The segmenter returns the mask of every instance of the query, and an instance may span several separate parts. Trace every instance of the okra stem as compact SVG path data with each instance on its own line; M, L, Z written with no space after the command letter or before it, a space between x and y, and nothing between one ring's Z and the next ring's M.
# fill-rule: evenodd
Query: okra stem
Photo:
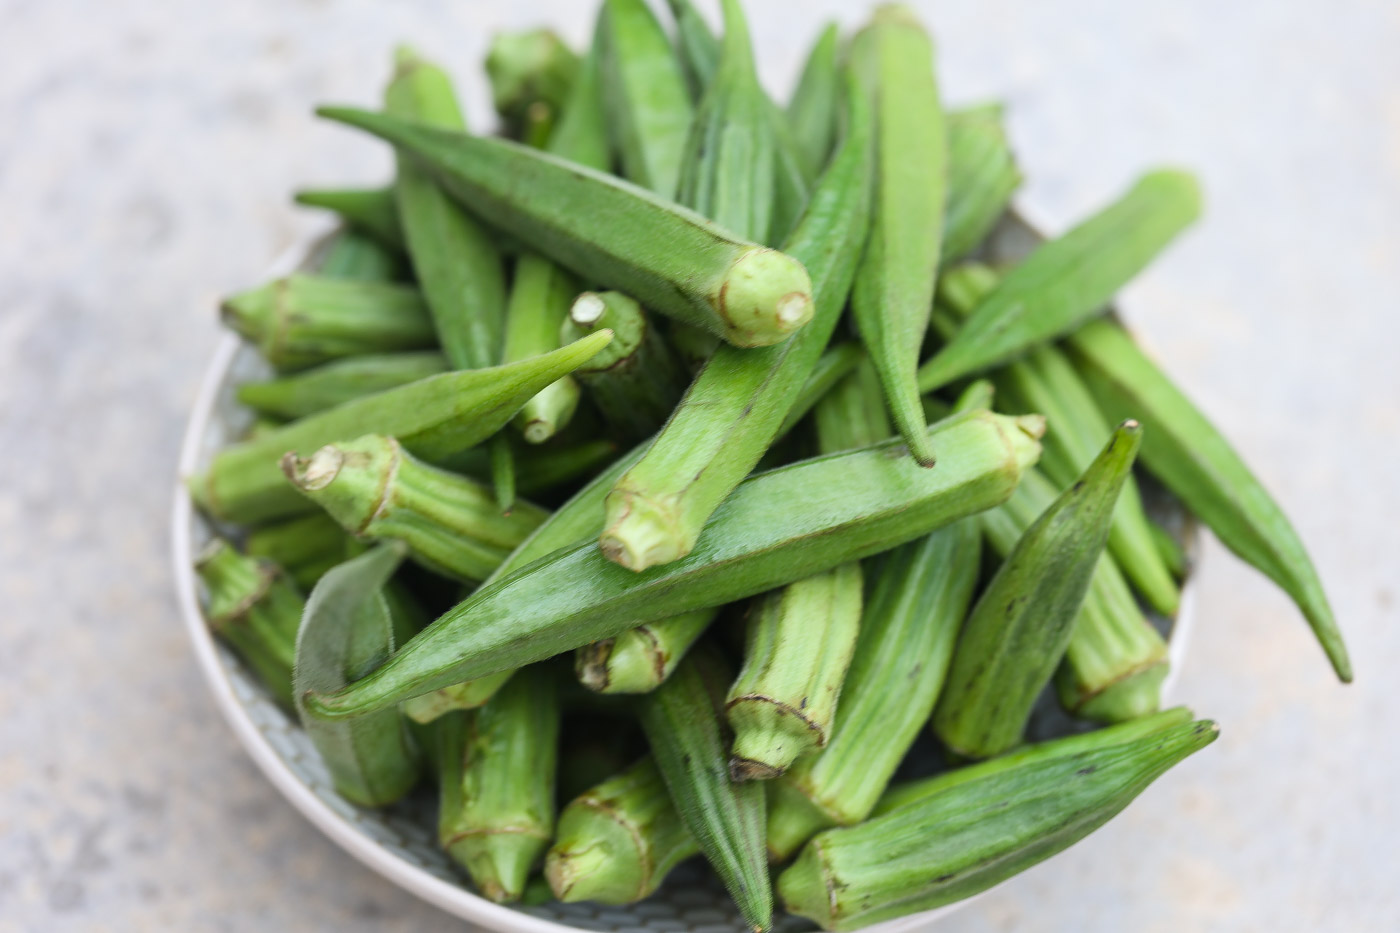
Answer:
M707 629L719 611L718 607L711 607L641 625L614 638L606 639L578 649L576 656L576 669L580 682L595 692L609 694L638 694L652 691L669 677L689 649Z

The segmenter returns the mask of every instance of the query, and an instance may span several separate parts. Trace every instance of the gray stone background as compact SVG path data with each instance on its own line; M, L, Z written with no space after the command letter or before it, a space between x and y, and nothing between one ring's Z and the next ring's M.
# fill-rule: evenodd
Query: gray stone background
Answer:
M491 31L549 20L581 40L591 3L491 2L0 0L0 930L438 930L460 925L356 864L295 813L255 771L207 697L176 615L168 565L167 515L182 424L215 339L215 298L257 280L266 262L309 227L287 198L294 185L383 178L385 151L309 117L315 102L375 100L393 41L409 40L454 66L480 126L488 116L478 62ZM945 94L954 103L1002 97L1028 178L1020 203L1051 229L1061 229L1156 162L1182 163L1199 171L1210 199L1207 219L1123 297L1131 322L1252 461L1309 541L1355 655L1358 684L1338 687L1290 603L1214 544L1200 569L1199 625L1178 697L1224 724L1221 741L1162 780L1125 814L1062 858L1019 879L945 924L946 930L1373 931L1398 929L1400 624L1395 460L1400 451L1400 265L1400 7L1393 0L945 1L919 3L940 37ZM861 4L748 2L767 80L784 91L822 18L859 19Z

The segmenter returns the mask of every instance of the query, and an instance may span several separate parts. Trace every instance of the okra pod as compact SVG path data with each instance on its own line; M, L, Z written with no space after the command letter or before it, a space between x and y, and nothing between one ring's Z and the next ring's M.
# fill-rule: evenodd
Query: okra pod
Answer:
M1103 439L1110 433L1110 426L1072 365L1057 347L1047 345L1038 347L999 370L996 377L1002 398L1010 404L1012 410L1037 412L1046 415L1048 427L1040 469L1063 488L1069 486L1093 460ZM1127 477L1110 527L1109 550L1151 606L1169 618L1175 615L1179 602L1179 591L1153 535L1135 478ZM984 266L970 264L947 272L939 291L945 308L964 318L996 285L996 273Z
M429 465L409 455L395 438L378 435L368 435L354 440L325 446L304 459L291 452L283 456L282 467L292 485L321 507L352 534L360 538L402 540L415 561L439 573L467 582L483 581L544 519L548 512L525 501L516 502L510 514L502 516L489 489L468 478Z
M579 56L553 31L544 27L517 32L499 33L492 38L485 61L485 68L491 87L494 107L505 123L508 134L530 145L543 146L567 102L580 68Z
M603 40L603 78L609 131L620 158L624 177L666 199L675 198L693 112L687 82L662 26L643 0L605 0L600 17L600 27Z
M1298 605L1343 683L1352 681L1351 662L1317 572L1289 520L1227 440L1115 322L1103 321L1086 326L1066 343L1066 348L1106 414L1113 418L1126 409L1151 426L1151 436L1143 451L1143 464L1155 475L1234 552L1278 584Z
M204 604L207 623L214 634L232 646L281 706L289 710L293 708L292 679L297 631L305 603L300 593L276 564L268 560L240 554L222 539L214 539L199 556L194 567L205 590Z
M617 636L579 648L576 654L576 671L580 682L593 691L606 694L638 694L652 691L669 677L689 649L705 631L718 613L718 607L711 607L644 624Z
M866 572L873 582L828 747L812 757L798 760L786 774L771 783L767 845L771 859L785 862L811 835L830 826L856 824L868 816L929 717L941 691L952 652L972 597L980 561L980 530L974 518L947 526L866 563Z
M1074 330L1091 317L1102 312L1111 298L1200 214L1200 193L1195 179L1185 172L1158 169L1143 176L1122 198L1062 236L1041 245L1001 280L997 287L980 302L952 339L918 370L918 388L926 393L962 377L995 366Z
M732 783L727 766L729 739L722 711L723 693L730 677L721 657L710 648L702 647L692 651L667 681L640 701L638 714L658 768L683 824L724 884L746 922L756 931L768 931L772 921L772 891L764 852L765 796L762 785Z
M765 346L784 340L812 317L812 283L802 263L789 255L739 239L696 214L618 178L573 164L506 140L453 133L353 108L320 108L320 115L369 131L407 150L431 166L451 193L482 218L525 241L556 262L607 287L626 292L654 310L704 328L739 346Z
M335 690L381 663L395 651L393 623L383 589L403 558L401 547L379 546L328 571L309 596L296 639L296 660L293 683L299 719L323 760L338 794L361 806L385 806L405 796L417 782L421 768L420 756L397 709L388 708L353 721L329 722L308 717L304 698L313 691Z
M316 268L316 274L322 277L381 282L399 281L404 278L406 270L400 254L382 245L370 236L351 229L339 230L325 249Z
M297 274L231 296L220 305L225 324L253 344L267 361L282 371L303 368L334 359L368 353L429 348L434 342L433 326L419 290L399 284L331 278Z
M984 758L999 754L1019 742L1036 697L1050 679L1070 642L1074 623L1105 544L1115 502L1140 444L1141 427L1130 420L1119 427L1088 471L1027 529L988 585L962 630L948 674L948 681L933 718L934 729L946 746L962 756Z
M343 561L347 556L348 535L339 523L324 513L310 513L271 525L253 529L248 533L245 544L248 556L269 561L282 568L303 592L308 591L327 570Z
M901 6L883 6L876 10L872 22L853 39L850 52L853 67L871 100L875 112L877 164L870 234L852 289L852 309L856 325L880 377L892 420L917 462L931 467L936 457L929 441L917 384L918 355L928 326L940 254L947 186L947 142L935 73L933 44L911 10Z
M721 41L711 30L707 22L690 0L666 0L676 26L676 41L677 51L696 100L701 99L718 69L721 56Z
M838 113L841 87L839 59L839 26L831 22L823 30L810 50L796 88L786 110L786 116L796 150L807 172L813 177L819 174L831 151L836 135L836 122L834 115Z
M440 770L439 840L452 858L466 869L480 893L498 904L520 900L530 872L547 850L554 831L559 725L559 710L552 671L536 667L521 671L481 708L443 719L443 728L460 730L460 744L448 737Z
M675 865L699 853L699 847L678 814L654 761L649 755L627 770L607 780L571 801L560 813L555 841L545 859L545 875L556 899L566 903L589 901L610 904L634 903L653 894Z
M350 228L370 235L383 245L397 251L404 250L404 235L399 219L393 188L374 188L370 189L327 189L305 190L296 193L294 199L297 204L333 211Z
M602 328L610 329L615 335L608 348L575 372L576 378L584 385L605 421L624 439L635 441L652 434L664 423L679 400L684 389L682 370L672 351L651 320L636 301L618 292L586 293L578 297L560 329L560 340L573 340Z
M580 365L609 343L610 334L601 332L543 356L497 368L446 373L355 400L295 422L250 441L228 447L215 456L208 468L187 481L197 502L209 515L228 521L253 523L310 510L312 504L287 483L278 463L287 450L308 450L375 432L396 437L408 451L430 461L473 446L498 431L536 391Z
M814 410L814 419L820 451L825 454L876 444L889 438L894 433L883 402L879 377L868 356L861 355L852 372L819 401ZM990 408L989 404L974 406Z
M817 360L796 399L790 407L776 436L775 441L784 437L837 385L841 383L866 357L863 350L856 341L848 341L828 348Z
M684 559L639 575L609 562L591 542L563 549L485 585L417 637L379 669L347 689L311 700L320 714L332 718L353 716L466 680L540 660L653 620L735 601L882 551L1007 500L1024 468L1036 460L1043 423L1033 418L1009 418L978 410L956 416L930 429L957 456L937 470L922 470L908 458L893 456L894 442L803 462L758 475L740 485L714 514L701 547Z
M812 840L795 863L778 878L778 890L788 911L815 920L823 929L844 931L944 905L983 891L1069 847L1112 818L1165 771L1212 742L1219 732L1214 723L1202 721L1175 726L1129 743L1030 760L1012 768L987 764L990 773L966 780L861 825L830 830Z
M400 386L447 371L448 367L445 357L437 350L399 353L364 355L335 360L305 371L268 380L241 384L236 391L237 401L262 414L290 420L310 416L348 401Z
M755 466L772 442L795 398L832 334L843 309L867 226L873 136L868 105L851 80L847 84L848 127L840 149L814 194L806 215L787 248L815 272L814 289L818 311L812 323L791 339L775 347L741 352L724 346L717 349L640 462L623 477L608 497L606 529L600 540L605 554L626 567L638 571L688 555L716 508Z
M997 104L948 113L946 126L948 145L948 193L944 219L944 234L942 246L942 263L948 264L971 253L982 243L1004 213L1012 195L1019 186L1021 178L1002 123L1002 108Z

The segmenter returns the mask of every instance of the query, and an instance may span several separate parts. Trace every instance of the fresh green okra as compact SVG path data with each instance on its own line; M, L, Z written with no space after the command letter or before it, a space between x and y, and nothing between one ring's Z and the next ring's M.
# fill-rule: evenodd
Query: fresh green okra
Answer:
M952 339L918 370L919 391L931 392L961 377L995 366L1076 329L1092 316L1103 312L1111 298L1200 214L1200 193L1195 179L1185 172L1158 169L1143 176L1117 201L1062 236L1041 245L1013 270L980 302Z
M873 584L828 746L815 756L798 760L786 775L771 783L767 845L771 859L785 862L811 835L830 826L855 824L868 817L906 753L927 722L940 693L956 641L972 597L980 561L980 530L975 519L967 518L869 561L865 569Z
M576 442L571 438L556 438L542 445L515 445L513 451L518 492L528 497L546 493L590 477L615 459L618 452L618 444L608 438ZM490 449L485 447L471 448L435 462L438 466L489 483L491 479Z
M339 523L324 513L315 512L251 530L248 534L245 543L247 554L273 563L282 568L299 588L307 592L325 572L346 559L349 537Z
M611 335L601 332L543 356L497 368L446 373L355 400L295 422L253 440L228 447L215 456L207 469L188 479L191 492L202 509L216 518L233 522L254 523L311 510L313 505L287 483L278 463L287 450L315 450L325 445L376 432L397 438L409 452L431 461L473 446L498 431L537 390L569 372L607 345Z
M1047 345L1036 348L997 371L996 378L1001 398L1017 411L1033 411L1046 415L1048 426L1040 468L1062 488L1071 485L1095 457L1103 438L1110 434L1110 425L1060 349ZM1179 590L1155 540L1135 478L1128 476L1115 509L1108 546L1121 567L1152 606L1167 617L1175 616L1179 601ZM965 318L981 299L995 289L998 275L986 266L970 264L946 272L940 285L941 305L954 316Z
M1129 420L1119 427L1089 469L1026 530L988 585L962 630L933 721L935 731L947 747L965 757L984 758L999 754L1019 742L1036 697L1050 679L1070 642L1076 618L1105 545L1114 506L1125 477L1132 466L1141 437L1141 426Z
M329 362L308 370L268 380L240 384L235 392L239 403L262 414L290 420L310 416L349 401L403 385L447 371L449 365L440 351L424 351L356 356Z
M765 855L765 795L762 785L731 782L727 765L729 740L722 710L723 692L731 677L721 657L712 648L701 646L692 651L666 682L639 702L638 714L658 769L685 827L729 892L745 921L756 931L768 931L772 921L772 892Z
M828 348L817 360L796 399L790 408L776 436L775 441L784 437L830 392L867 358L857 341L847 341ZM880 418L886 418L882 409Z
M402 540L415 561L439 573L470 583L486 579L529 534L542 523L548 512L528 502L517 501L509 515L500 514L490 490L468 478L428 465L409 455L395 438L380 435L367 436L323 447L304 459L291 452L283 457L282 468L292 485L321 507L352 534L360 538Z
M406 270L401 254L382 245L370 236L351 229L342 229L336 233L326 248L315 271L320 277L380 282L392 282L404 279Z
M834 115L839 112L841 84L839 60L840 54L840 37L838 24L830 23L823 29L810 51L795 91L787 107L786 114L796 150L810 176L816 177L825 164L834 143L837 127Z
M545 859L545 874L555 898L564 903L587 901L609 904L635 903L653 894L675 865L699 853L699 848L676 809L654 760L650 756L574 799L560 812L555 841Z
M404 250L404 235L399 219L393 187L368 189L328 189L304 190L296 193L294 199L297 204L333 211L350 228L367 234L385 246L397 251Z
M301 622L304 600L297 588L288 580L279 566L267 559L241 555L222 539L214 539L199 556L194 567L205 590L205 615L211 631L230 645L253 671L279 704L289 711L293 708L292 679L297 631Z
M718 69L721 56L721 41L711 30L707 22L690 0L667 0L667 5L676 24L675 42L678 55L690 85L694 99L701 99Z
M718 613L720 607L711 607L644 624L617 636L579 648L576 653L576 672L581 683L595 692L607 694L638 694L652 691L667 679L691 647L705 631Z
M786 247L816 272L814 290L818 312L811 324L791 339L775 347L745 351L718 347L642 460L625 475L608 497L606 529L600 541L607 556L636 571L675 560L690 552L717 507L756 465L773 440L797 394L830 338L843 309L867 226L873 136L868 105L851 80L847 82L848 127L840 148L813 196L809 210Z
M1343 683L1352 681L1350 659L1318 575L1304 547L1286 516L1227 440L1115 322L1103 321L1087 325L1064 345L1106 414L1113 417L1128 409L1152 428L1143 450L1143 464L1211 528L1226 546L1278 584L1298 605Z
M421 294L416 288L392 283L342 279L296 274L231 296L220 306L224 322L234 331L251 342L268 362L282 371L303 368L338 358L370 353L429 348L434 344L434 330Z
M729 771L734 781L765 780L781 776L797 758L827 746L845 676L851 661L860 624L862 576L859 563L848 563L768 593L751 612L742 669L729 691L725 712L735 735Z
M849 374L832 388L816 405L813 413L820 452L826 454L876 444L889 438L894 433L883 402L879 377L868 356L862 354ZM990 408L990 404L973 406Z
M497 904L520 900L530 873L547 849L554 832L560 710L552 671L534 667L519 672L479 709L446 717L440 721L440 811L438 829L441 846L466 870L481 893Z
M987 889L1069 847L1112 818L1161 774L1213 741L1219 732L1214 723L1202 721L1170 727L1132 742L1034 758L1009 768L990 761L983 772L856 827L833 829L816 836L778 880L778 890L789 912L815 920L823 929L845 931L957 901Z
M505 122L508 134L530 145L543 146L568 99L580 69L580 57L553 31L545 27L516 32L499 33L492 38L484 66L491 85L494 108Z
M882 551L1005 501L1015 488L1022 470L1037 459L1043 422L1032 417L1011 418L979 411L962 413L930 429L956 456L936 470L923 470L909 458L893 456L894 442L803 462L755 476L738 487L713 516L701 545L689 557L638 575L611 562L591 542L558 550L526 568L489 582L414 639L381 668L343 691L310 699L319 714L331 718L354 716L450 685L537 661L650 621L741 599Z
M812 318L812 282L799 259L737 238L695 214L616 177L593 171L506 140L448 132L383 115L350 108L320 108L321 115L369 131L406 150L429 165L452 194L482 218L525 241L556 262L607 287L624 291L654 310L707 329L737 346L765 346L784 340Z
M877 163L870 235L852 287L852 309L856 325L880 377L892 420L917 462L930 467L936 458L928 440L916 379L919 352L928 326L940 254L947 185L947 150L932 42L912 12L903 6L883 6L876 10L872 22L853 39L850 51L852 66L870 97L875 114Z
M600 30L604 41L603 76L609 131L619 156L624 177L666 199L675 198L693 112L686 80L661 24L643 0L605 0L600 18Z
M570 341L602 328L610 329L615 336L608 348L574 372L577 379L583 384L605 421L623 438L632 442L653 434L669 416L684 391L683 372L671 348L636 301L618 292L587 292L579 296L560 328L559 339Z
M297 635L293 690L300 721L327 768L337 793L361 806L384 806L401 798L414 787L421 773L421 758L397 709L389 708L352 721L330 722L308 717L304 700L308 693L339 689L380 664L395 651L393 622L383 590L404 556L400 546L379 546L328 571L309 596Z
M948 113L946 126L948 150L948 188L941 262L946 265L971 253L982 243L1004 213L1022 179L1002 123L1002 108L998 103Z

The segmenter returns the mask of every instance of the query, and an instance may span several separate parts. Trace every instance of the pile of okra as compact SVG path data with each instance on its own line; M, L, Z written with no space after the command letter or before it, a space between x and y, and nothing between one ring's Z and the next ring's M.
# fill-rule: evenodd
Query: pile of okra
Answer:
M1183 708L1158 710L1168 651L1147 613L1174 616L1185 566L1181 545L1148 516L1138 482L1146 474L1295 601L1343 681L1350 663L1316 573L1289 522L1230 445L1106 310L1112 296L1198 216L1198 187L1183 171L1149 171L1112 204L1008 266L984 261L1020 179L997 105L943 109L930 36L907 8L882 6L852 35L822 31L785 105L761 88L739 0L724 0L722 34L682 0L664 23L642 0L604 0L588 48L575 52L548 29L495 37L485 64L503 131L473 135L443 69L402 48L378 108L318 111L392 145L397 173L386 188L303 191L297 198L342 220L312 268L227 298L224 321L262 354L275 376L236 387L255 424L189 482L197 503L223 533L199 559L209 623L305 728L344 798L369 808L393 804L426 779L437 786L439 842L486 898L630 903L649 897L680 862L703 855L755 931L771 927L775 905L837 931L964 899L1058 852L1103 824L1168 768L1214 740L1216 726ZM1028 744L1027 722L1036 703L1057 702L1079 725L1066 737ZM911 781L899 770L917 741L938 748L942 768Z

